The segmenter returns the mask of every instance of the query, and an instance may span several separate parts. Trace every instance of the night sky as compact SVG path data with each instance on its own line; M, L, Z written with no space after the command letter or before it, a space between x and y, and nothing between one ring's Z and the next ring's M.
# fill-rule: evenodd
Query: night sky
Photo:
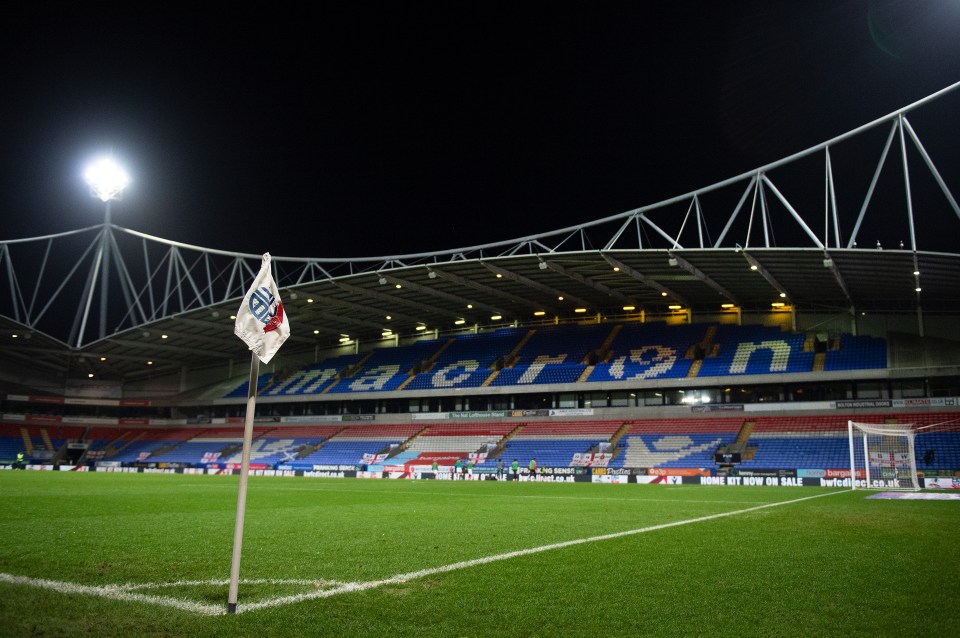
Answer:
M116 224L167 238L220 249L291 256L350 257L438 250L505 239L596 219L693 190L796 152L898 109L960 79L960 3L955 0L823 1L577 3L561 12L557 3L390 3L389 8L267 5L245 10L233 3L220 13L184 12L147 2L120 9L73 3L4 11L0 20L0 130L3 164L0 173L0 240L74 229L101 222L103 206L90 197L82 180L84 162L107 150L128 167L134 182L113 210Z

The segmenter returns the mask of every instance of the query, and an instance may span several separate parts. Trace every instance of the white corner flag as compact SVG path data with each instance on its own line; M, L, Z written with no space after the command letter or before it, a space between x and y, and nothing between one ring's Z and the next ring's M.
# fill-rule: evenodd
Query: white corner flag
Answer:
M270 253L264 253L260 271L245 296L238 312L235 324L235 334L243 340L262 363L268 363L290 334L289 322L280 299L277 287L273 279L270 266L271 258Z
M244 429L239 489L227 607L228 613L236 613L239 582L239 574L253 428L255 410L259 364L269 362L290 334L290 326L270 269L271 255L265 252L260 271L245 296L238 312L235 324L235 332L248 346L252 353Z

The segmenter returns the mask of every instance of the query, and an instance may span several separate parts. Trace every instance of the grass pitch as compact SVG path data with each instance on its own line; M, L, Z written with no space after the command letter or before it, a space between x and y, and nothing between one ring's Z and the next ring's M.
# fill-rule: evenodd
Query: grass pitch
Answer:
M86 473L4 472L0 474L0 635L7 636L501 636L820 636L955 635L960 619L954 593L960 588L960 552L956 544L960 502L864 500L865 493L820 489L371 480L250 477L237 615L225 615L238 477Z

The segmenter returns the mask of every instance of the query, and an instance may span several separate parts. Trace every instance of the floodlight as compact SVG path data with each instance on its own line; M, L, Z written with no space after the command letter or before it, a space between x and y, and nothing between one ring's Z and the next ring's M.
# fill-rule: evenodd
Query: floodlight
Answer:
M124 169L114 162L112 158L107 157L96 161L88 167L84 174L84 179L90 187L92 195L104 202L119 198L120 193L128 186L131 180L129 176Z

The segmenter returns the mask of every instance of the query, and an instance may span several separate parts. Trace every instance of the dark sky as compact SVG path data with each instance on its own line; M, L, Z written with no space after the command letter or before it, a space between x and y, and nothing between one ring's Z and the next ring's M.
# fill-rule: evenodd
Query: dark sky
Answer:
M819 143L960 80L960 2L953 0L764 1L752 2L545 3L389 3L388 7L267 4L244 10L232 2L218 13L169 10L163 3L141 3L122 9L71 2L30 9L3 9L0 19L0 130L3 164L0 173L0 239L26 237L99 223L103 205L89 197L81 177L84 163L99 151L110 151L128 167L134 182L113 210L116 224L172 239L222 249L289 256L346 257L437 250L504 239L595 219L693 190Z

